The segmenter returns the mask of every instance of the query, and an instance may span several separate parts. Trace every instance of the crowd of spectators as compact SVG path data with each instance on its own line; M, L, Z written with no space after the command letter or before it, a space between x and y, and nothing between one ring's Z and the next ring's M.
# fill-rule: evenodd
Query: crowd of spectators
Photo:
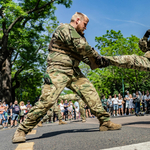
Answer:
M150 96L149 91L146 91L146 95L144 92L136 91L137 92L131 94L128 90L124 98L121 94L116 95L115 93L113 96L109 95L108 100L104 95L101 100L102 104L102 105L106 111L110 113L111 116L117 116L130 115L137 114L141 111L148 113L150 112ZM32 107L29 100L28 100L26 106L23 100L18 105L18 101L16 99L13 104L12 101L9 105L4 101L3 103L0 99L0 126L4 128L8 128L8 124L11 128L13 127L17 127L19 122L20 124L25 119L27 114ZM69 100L70 101L64 100L66 101L61 100L59 104L58 104L62 115L64 120L66 121L67 120L80 119L79 103L76 100L73 104L73 101ZM88 106L86 104L84 108L85 112L86 118L93 118L95 117L91 112ZM54 114L54 118L53 122L57 120L57 115Z
M29 100L25 106L24 101L21 101L18 105L18 101L16 99L13 104L11 101L9 105L4 101L3 103L0 99L0 126L4 128L8 128L8 124L11 128L13 127L17 127L19 122L20 124L25 118L30 109L31 109L32 105L31 105Z
M68 120L72 120L76 119L74 120L78 119L76 120L80 119L79 105L78 101L76 101L73 103L70 99L69 101L65 100L65 103L62 99L59 104L58 104L60 108L62 116L64 117L62 118L66 121ZM88 117L93 118L94 116L93 114L92 116L90 110L87 105L85 105L85 112L87 119Z
M143 90L142 94L140 91L136 91L136 93L132 93L132 94L127 91L125 97L123 98L124 97L120 94L116 95L115 93L113 97L110 94L107 100L104 95L101 100L102 104L102 105L106 111L110 113L110 115L115 116L131 115L135 114L136 115L140 112L149 113L150 111L150 97L149 90L148 92L147 90L145 95Z

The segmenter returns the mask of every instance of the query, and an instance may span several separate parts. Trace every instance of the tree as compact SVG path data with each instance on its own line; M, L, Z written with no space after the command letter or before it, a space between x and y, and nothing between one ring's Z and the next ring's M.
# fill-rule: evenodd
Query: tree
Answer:
M2 0L0 3L0 93L0 98L10 103L11 99L12 84L15 80L16 85L12 86L15 88L19 88L19 82L17 78L20 72L21 72L25 69L27 70L32 67L44 63L42 58L47 47L47 42L49 39L48 35L43 35L45 30L43 25L45 20L49 18L55 25L56 21L56 18L54 13L56 9L56 4L62 4L66 6L66 7L70 7L72 0L27 0L29 1L24 0L16 2L9 0ZM11 73L12 69L15 73L13 79L11 79Z

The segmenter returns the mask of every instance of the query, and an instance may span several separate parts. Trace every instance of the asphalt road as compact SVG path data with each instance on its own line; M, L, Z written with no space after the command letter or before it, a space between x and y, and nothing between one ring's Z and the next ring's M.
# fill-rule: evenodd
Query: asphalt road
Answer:
M58 125L58 123L49 124L45 124L43 125L45 126L36 128L36 134L31 135L27 135L27 139L26 143L29 143L34 142L34 146L33 149L36 150L78 150L82 149L89 150L97 150L115 147L134 144L139 143L150 141L150 116L146 116L142 117L130 117L116 118L112 119L112 121L118 123L122 123L123 125L122 129L121 130L113 131L99 132L99 125L97 119L88 119L86 123L78 122L70 122L69 121L67 125ZM8 129L6 130L0 130L0 150L14 150L17 148L18 144L12 144L11 139L16 129Z

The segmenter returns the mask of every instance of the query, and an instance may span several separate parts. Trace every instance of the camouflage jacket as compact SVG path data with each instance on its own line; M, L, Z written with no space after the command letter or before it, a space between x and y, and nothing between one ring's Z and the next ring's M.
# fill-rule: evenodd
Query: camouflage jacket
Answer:
M144 52L150 51L150 41L147 41L149 40L145 37L143 37L143 38L139 40L139 48Z
M90 63L88 59L88 57L92 57L96 58L98 55L97 51L92 48L82 36L78 34L74 27L73 27L69 24L63 24L59 26L58 26L53 35L51 40L53 41L53 44L56 44L61 41L61 46L65 48L65 47L70 49L68 50L72 53L77 54L77 56L81 56L83 59L81 60L89 65L90 65ZM47 61L48 66L47 71L48 72L56 71L65 73L69 75L72 75L73 73L73 68L76 68L77 73L79 71L80 73L80 69L78 67L80 62L81 61L76 59L70 55L65 54L53 51L50 50L50 52L48 56Z
M149 38L144 37L143 38L139 40L139 47L144 53L145 51L144 57L145 57L150 59L150 40L147 39Z

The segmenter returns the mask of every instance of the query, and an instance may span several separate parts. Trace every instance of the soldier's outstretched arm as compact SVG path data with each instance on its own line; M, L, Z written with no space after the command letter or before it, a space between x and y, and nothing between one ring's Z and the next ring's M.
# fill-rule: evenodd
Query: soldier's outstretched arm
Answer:
M109 64L110 65L119 67L124 68L135 69L141 71L150 71L150 41L148 41L148 40L150 33L150 29L148 30L147 30L142 39L139 40L139 47L143 52L147 52L143 55L145 56L139 56L134 54L132 55L113 56L104 56L104 58L108 60Z
M123 68L134 69L141 71L150 71L150 63L149 59L144 56L139 56L132 54L134 55L130 55L116 56L105 56L105 57L109 62L110 65L119 67Z

